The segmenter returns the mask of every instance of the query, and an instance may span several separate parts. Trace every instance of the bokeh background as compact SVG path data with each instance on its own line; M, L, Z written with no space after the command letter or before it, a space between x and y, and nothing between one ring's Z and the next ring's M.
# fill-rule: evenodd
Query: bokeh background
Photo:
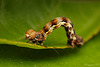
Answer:
M25 38L25 32L29 29L33 29L37 31L38 31L43 28L43 26L51 20L57 17L65 17L69 18L72 22L73 24L77 35L79 35L83 37L84 41L88 41L80 48L68 49L43 49L45 50L39 49L33 49L22 47L12 46L10 46L14 44L2 44L1 40L0 43L0 67L48 67L86 67L91 66L96 67L100 67L100 58L99 60L100 54L100 48L99 50L100 44L100 33L98 33L100 29L100 1L88 0L89 1L79 0L70 0L72 1L66 0L0 0L0 39L6 39L11 41L26 42L28 41L23 39ZM52 46L54 47L61 46L59 47L66 46L67 40L66 34L64 29L65 28L61 27L52 32L45 41L44 44L44 46ZM95 37L94 35L95 33Z

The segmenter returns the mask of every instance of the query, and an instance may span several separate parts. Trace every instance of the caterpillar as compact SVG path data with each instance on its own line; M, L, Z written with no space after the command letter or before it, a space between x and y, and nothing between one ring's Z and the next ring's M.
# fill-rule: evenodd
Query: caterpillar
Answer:
M63 26L65 28L66 34L68 38L67 46L68 45L72 45L70 46L75 47L76 44L78 47L79 47L83 45L83 40L81 36L77 36L75 33L75 32L72 22L70 21L71 20L65 17L58 17L54 19L47 23L43 28L42 30L41 28L41 30L37 32L31 29L27 30L25 34L27 40L28 39L29 39L28 43L33 42L33 44L37 43L37 42L41 44L42 47L43 45L44 40L48 37L46 36L49 35L53 30L59 28L57 27Z

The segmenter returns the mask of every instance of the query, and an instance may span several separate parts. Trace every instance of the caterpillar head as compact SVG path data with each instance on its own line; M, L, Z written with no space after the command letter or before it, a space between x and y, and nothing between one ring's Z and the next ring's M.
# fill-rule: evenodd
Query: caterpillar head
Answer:
M36 36L36 31L35 31L31 29L27 30L25 34L26 38L24 39L34 39Z
M83 44L83 38L80 36L76 36L76 39L75 44L79 47L81 47Z

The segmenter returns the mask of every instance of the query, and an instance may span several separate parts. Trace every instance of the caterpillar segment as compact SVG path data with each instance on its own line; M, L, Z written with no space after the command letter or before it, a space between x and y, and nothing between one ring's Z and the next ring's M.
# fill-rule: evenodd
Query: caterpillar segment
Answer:
M44 41L50 33L55 29L56 29L61 26L63 26L65 28L66 34L68 38L68 42L67 45L71 45L73 48L76 44L78 47L83 45L83 41L82 37L76 35L75 32L72 22L71 23L70 19L63 17L58 17L54 19L47 23L43 28L42 30L41 28L41 30L37 32L31 29L27 30L25 34L27 40L28 39L29 39L28 43L33 42L33 44L37 43L38 41L42 46Z

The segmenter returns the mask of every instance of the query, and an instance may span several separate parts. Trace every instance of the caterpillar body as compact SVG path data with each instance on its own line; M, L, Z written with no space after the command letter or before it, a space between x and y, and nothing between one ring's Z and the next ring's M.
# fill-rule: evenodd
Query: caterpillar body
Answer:
M47 35L48 35L55 29L61 26L63 26L65 28L66 34L68 38L68 43L67 44L72 46L73 48L75 45L79 46L83 45L83 41L82 37L76 35L75 32L72 22L70 21L71 20L65 17L58 17L54 19L47 23L43 28L42 30L41 28L41 30L37 32L31 29L27 30L25 34L27 40L28 39L29 39L28 43L33 42L33 44L37 43L38 41L42 46L44 41L47 37Z

